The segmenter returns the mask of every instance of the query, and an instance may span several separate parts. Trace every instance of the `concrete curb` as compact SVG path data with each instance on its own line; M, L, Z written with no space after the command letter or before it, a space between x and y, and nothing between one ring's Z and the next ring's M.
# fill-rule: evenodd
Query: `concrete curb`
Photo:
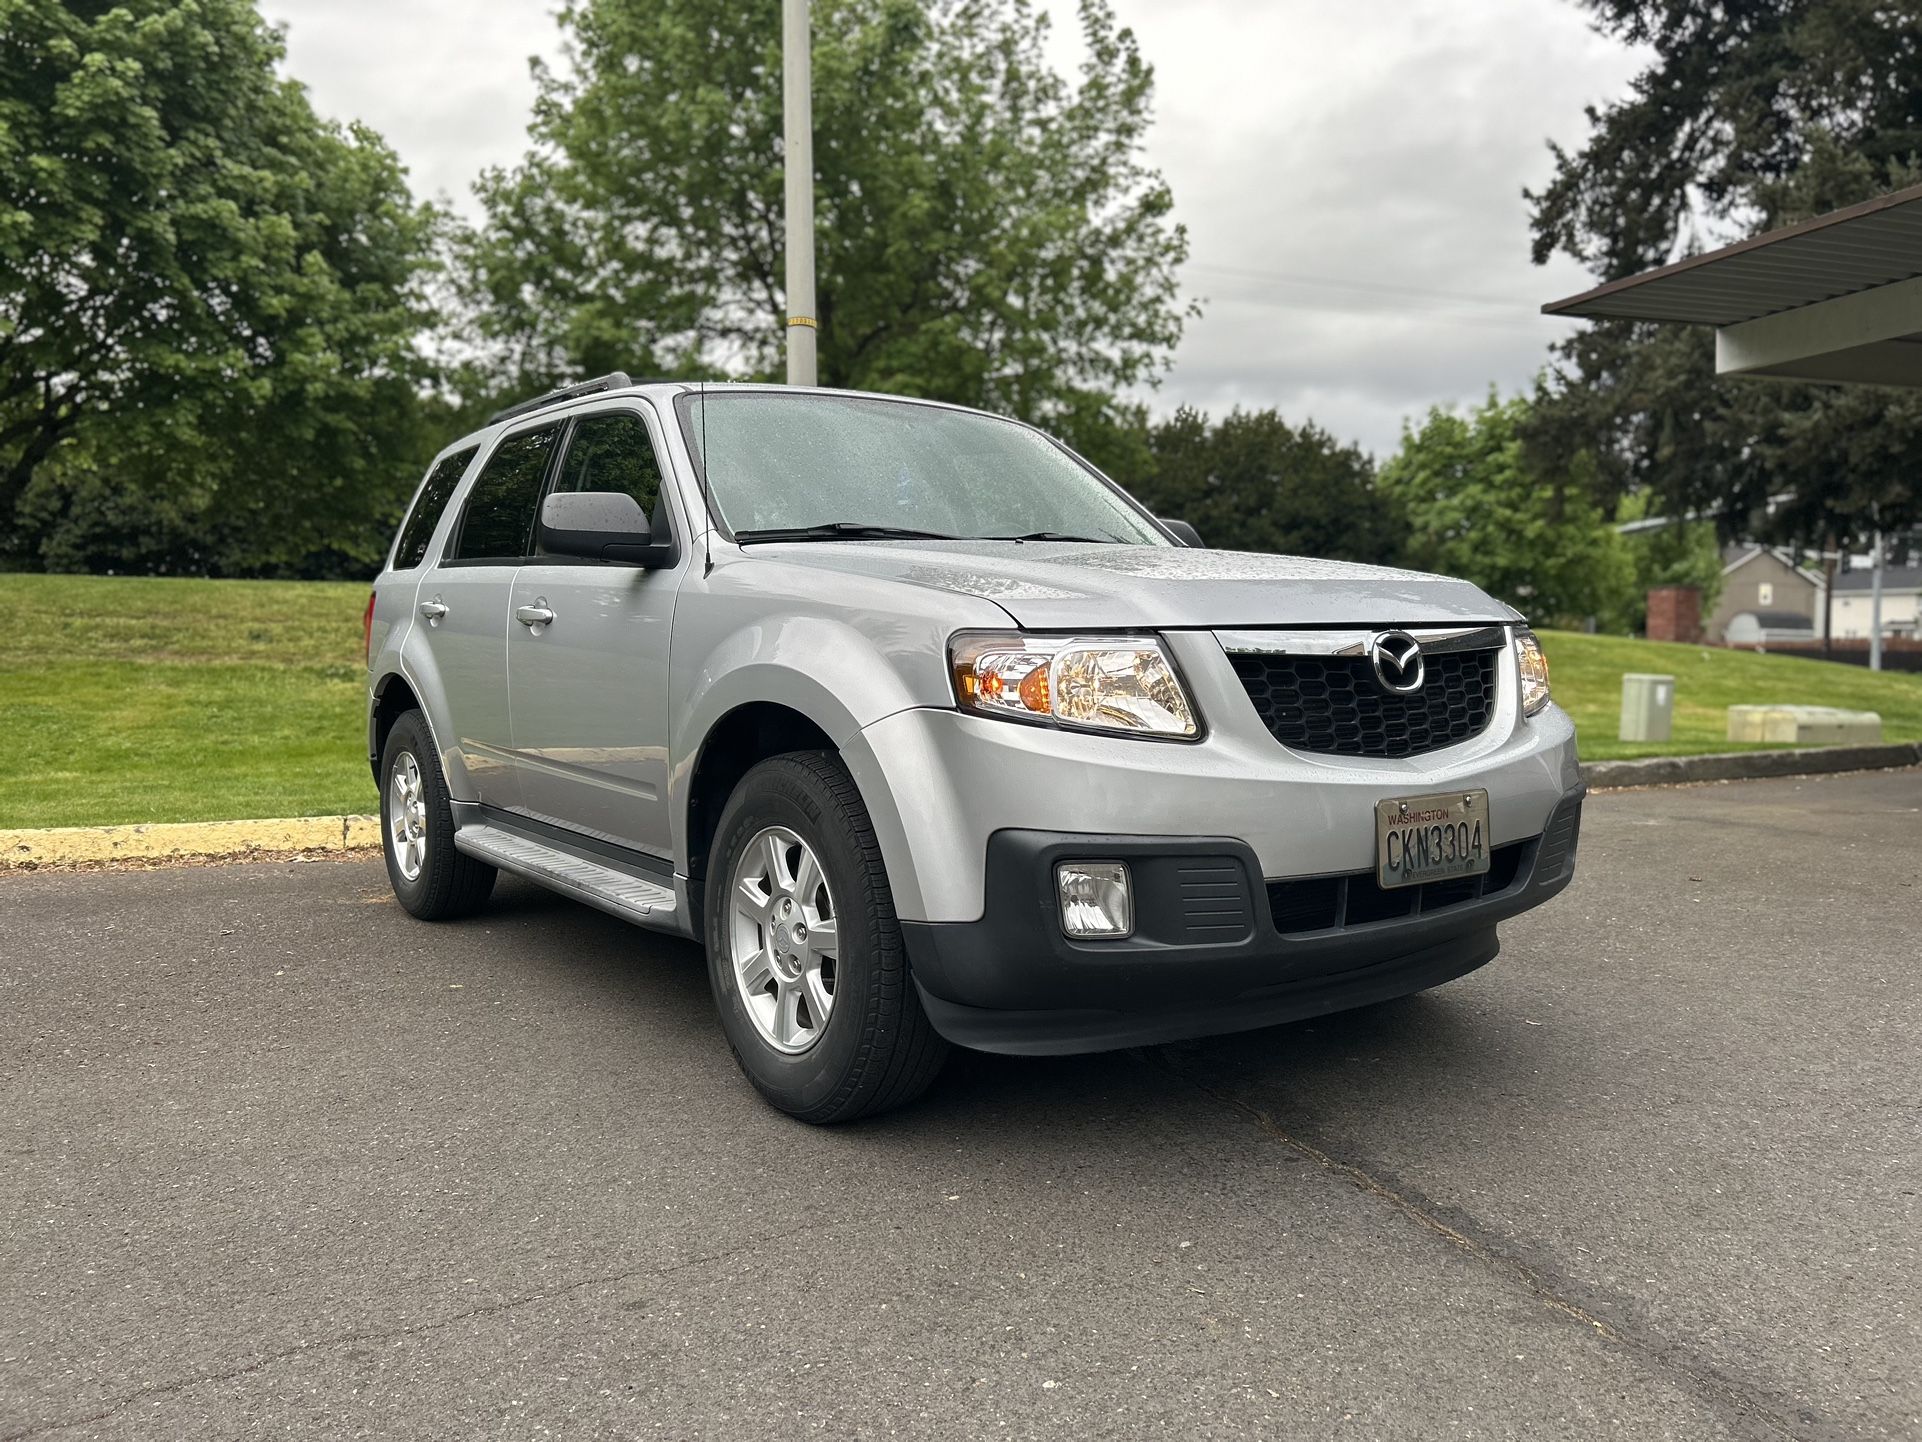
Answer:
M1907 767L1922 764L1922 743L1897 743L1671 757L1658 757L1590 763L1581 768L1591 790L1700 783Z
M167 824L0 830L0 870L121 861L155 861L191 858L241 858L251 853L346 852L378 847L381 843L380 825L376 817L358 815Z

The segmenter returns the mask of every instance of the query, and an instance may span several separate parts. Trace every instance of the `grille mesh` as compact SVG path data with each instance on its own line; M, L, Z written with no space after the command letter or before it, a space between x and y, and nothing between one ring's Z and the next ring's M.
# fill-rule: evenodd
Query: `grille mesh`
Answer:
M1266 882L1266 888L1275 928L1284 934L1308 932L1441 913L1461 904L1508 892L1520 879L1524 858L1532 842L1518 842L1492 849L1488 873L1389 889L1381 888L1374 872Z
M1467 740L1487 728L1495 703L1498 649L1432 654L1426 657L1426 679L1420 691L1409 696L1386 693L1378 685L1367 657L1234 654L1230 659L1262 721L1279 742L1296 750L1345 756L1394 759L1419 755Z

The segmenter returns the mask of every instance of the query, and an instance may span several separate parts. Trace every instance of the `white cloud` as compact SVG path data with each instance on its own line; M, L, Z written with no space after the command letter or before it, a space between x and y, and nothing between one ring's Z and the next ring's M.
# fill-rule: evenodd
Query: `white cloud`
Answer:
M536 54L556 58L560 33L548 6L526 0L262 0L263 14L287 28L288 72L307 86L317 109L335 119L364 121L385 136L407 166L416 192L424 198L442 198L475 215L470 186L484 167L512 164L523 151L535 90L527 61Z
M1479 401L1492 382L1509 391L1528 385L1563 326L1538 316L1540 303L1586 285L1577 267L1531 265L1524 187L1548 177L1547 136L1575 142L1586 129L1581 106L1621 91L1639 59L1592 33L1573 5L1530 0L1370 0L1333 7L1306 1L1194 0L1128 7L1128 16L1156 68L1161 112L1150 150L1170 182L1194 243L1187 288L1205 299L1156 404L1277 406L1386 452L1397 443L1402 420L1432 405Z
M1158 72L1158 116L1149 155L1168 177L1194 247L1184 286L1205 303L1153 405L1276 406L1383 453L1394 448L1405 417L1529 384L1564 326L1538 315L1541 302L1585 287L1586 277L1573 264L1531 265L1524 188L1548 178L1547 137L1578 143L1586 128L1582 106L1618 95L1642 60L1592 32L1568 0L1129 0L1116 2ZM264 0L268 15L289 25L289 66L325 113L364 120L385 134L411 168L417 189L471 207L468 186L484 166L511 163L521 152L533 92L526 57L558 54L559 33L548 8L521 0ZM1075 60L1072 6L1056 0L1058 57Z

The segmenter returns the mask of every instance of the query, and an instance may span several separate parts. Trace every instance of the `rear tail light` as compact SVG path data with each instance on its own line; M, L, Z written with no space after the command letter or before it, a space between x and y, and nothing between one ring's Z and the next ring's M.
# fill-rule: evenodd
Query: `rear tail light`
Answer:
M365 664L371 665L371 631L376 599L376 595L370 592L363 619L363 652Z

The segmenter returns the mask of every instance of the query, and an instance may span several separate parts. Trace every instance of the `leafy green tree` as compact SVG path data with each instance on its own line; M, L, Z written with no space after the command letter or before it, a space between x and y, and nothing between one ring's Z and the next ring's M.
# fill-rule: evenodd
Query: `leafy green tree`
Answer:
M1624 534L1623 539L1635 579L1628 629L1640 632L1646 628L1646 592L1658 586L1691 586L1701 594L1701 614L1706 617L1716 607L1724 582L1722 549L1713 523L1678 521L1671 524ZM1626 497L1616 517L1618 524L1648 519L1646 495Z
M1574 152L1555 148L1555 177L1532 201L1535 260L1563 252L1586 263L1600 282L1623 278L1708 244L1791 223L1922 180L1922 57L1915 4L1846 0L1734 0L1711 6L1671 0L1580 0L1602 31L1653 53L1624 100L1589 112L1590 138ZM1562 345L1557 373L1530 437L1545 467L1564 469L1589 452L1604 510L1625 492L1646 491L1662 511L1715 514L1725 529L1810 541L1849 538L1922 519L1922 397L1868 388L1820 388L1714 377L1712 336L1704 330L1608 320L1591 326Z
M1140 158L1150 116L1152 73L1104 0L1081 0L1078 18L1088 57L1075 85L1050 68L1043 51L1048 21L1026 0L817 0L812 13L820 381L825 384L941 397L1010 412L1069 432L1113 439L1125 418L1110 398L1162 371L1188 314L1176 297L1176 270L1188 251L1166 184ZM540 94L526 160L481 182L489 223L464 246L467 294L499 388L518 392L604 370L773 377L781 367L785 323L779 0L572 0L560 10L572 61L564 72L535 65Z
M1212 547L1294 554L1394 564L1403 539L1402 515L1394 500L1376 485L1372 461L1355 446L1342 444L1312 422L1293 428L1275 411L1234 411L1216 425L1195 409L1184 408L1147 432L1146 455L1136 462L1138 471L1117 471L1133 492L1160 514L1190 521Z
M422 388L429 369L418 345L436 218L411 200L400 165L374 133L320 122L299 85L276 74L283 44L246 0L0 0L0 554L9 565L228 572L365 570L384 546L386 529L423 461Z
M1405 428L1401 450L1380 470L1381 487L1406 509L1408 538L1404 560L1413 568L1466 577L1543 625L1578 625L1592 617L1605 629L1627 629L1637 604L1633 563L1623 540L1601 512L1579 475L1555 485L1532 469L1523 439L1530 405L1523 397L1504 401L1494 395L1468 416L1433 408L1419 428Z

